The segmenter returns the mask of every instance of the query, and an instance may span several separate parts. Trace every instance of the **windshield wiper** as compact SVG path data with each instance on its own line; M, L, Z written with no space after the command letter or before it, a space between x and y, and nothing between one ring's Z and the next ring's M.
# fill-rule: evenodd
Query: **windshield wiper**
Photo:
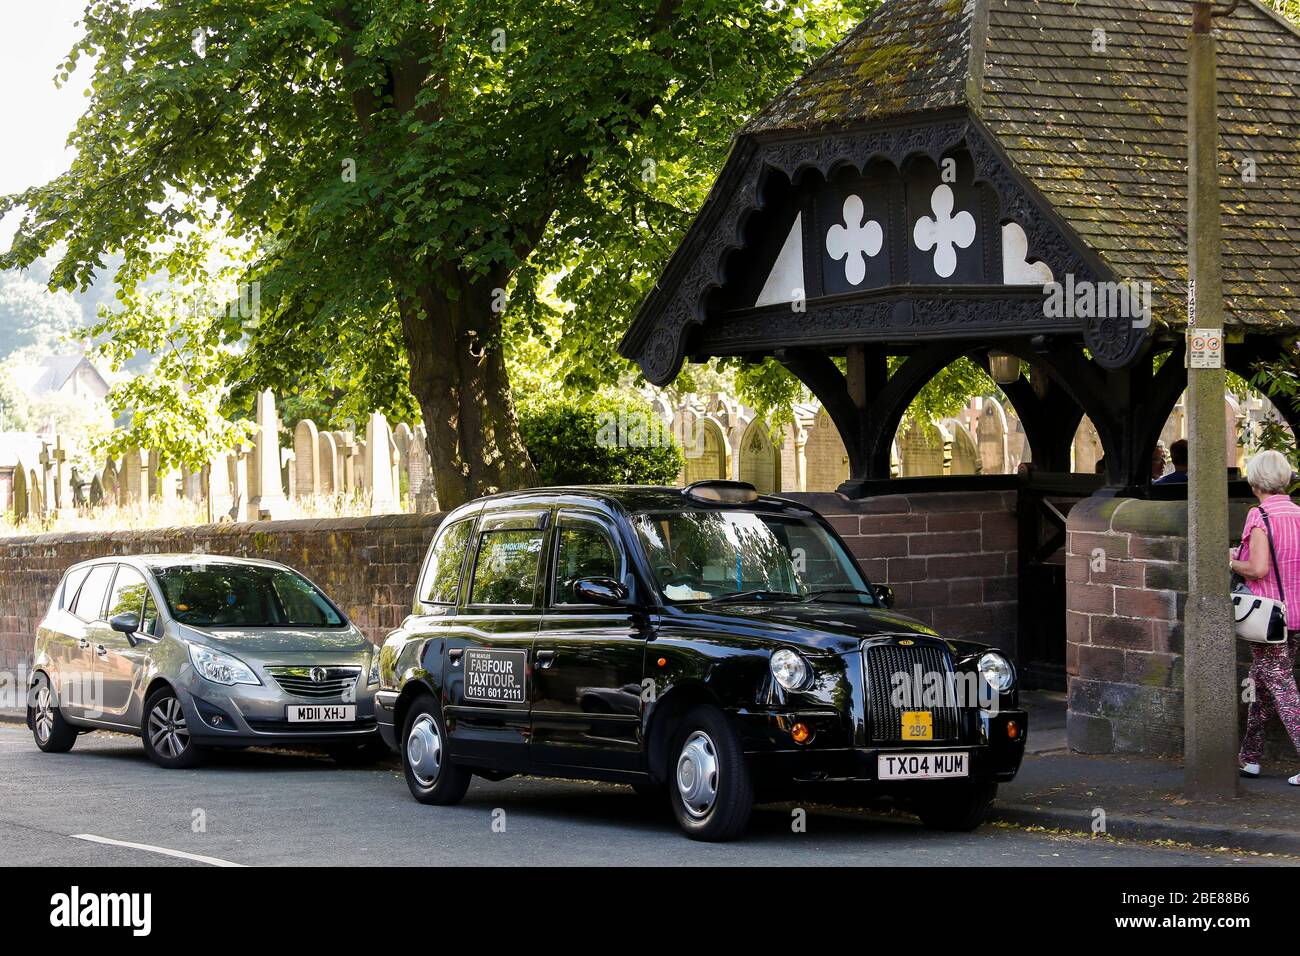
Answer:
M811 601L818 597L835 594L847 594L864 595L872 599L872 603L876 603L876 598L874 593L868 590L849 587L838 587L836 588L827 588L811 591L801 599L807 601Z
M754 589L729 593L709 599L708 603L716 603L750 599L767 600L800 601L804 599L797 593L760 589Z

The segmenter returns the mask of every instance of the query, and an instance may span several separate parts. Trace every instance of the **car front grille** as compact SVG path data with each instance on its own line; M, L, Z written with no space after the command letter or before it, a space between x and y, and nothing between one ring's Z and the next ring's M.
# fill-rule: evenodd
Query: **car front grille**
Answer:
M928 711L931 715L934 741L951 741L959 738L960 717L953 685L953 669L950 656L944 647L928 644L902 646L894 644L877 644L864 646L863 660L870 736L875 741L902 741L902 711ZM924 697L918 698L918 673L920 677L919 690L923 693L929 687L934 687L935 678L925 676L938 673L944 696L933 706L922 706L930 701ZM894 675L904 675L911 697L903 697L904 706L896 705L895 689L899 681Z
M283 690L294 696L306 699L323 700L342 697L355 687L362 669L355 666L271 666L266 669Z

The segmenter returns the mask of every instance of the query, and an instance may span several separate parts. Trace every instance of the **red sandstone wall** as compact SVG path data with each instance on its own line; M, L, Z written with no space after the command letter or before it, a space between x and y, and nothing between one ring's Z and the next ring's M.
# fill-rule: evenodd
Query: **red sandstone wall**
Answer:
M24 665L30 656L34 634L65 568L78 561L107 555L137 553L195 552L263 558L278 561L299 569L329 593L371 640L379 640L387 631L397 626L410 610L420 563L442 515L388 515L360 518L207 525L187 528L105 533L79 532L0 539L0 669L12 670Z
M945 636L982 641L1014 653L1017 625L1017 546L1016 491L974 491L887 495L852 502L835 494L786 494L824 513L851 548L870 580L888 584L895 589L896 608L940 630Z

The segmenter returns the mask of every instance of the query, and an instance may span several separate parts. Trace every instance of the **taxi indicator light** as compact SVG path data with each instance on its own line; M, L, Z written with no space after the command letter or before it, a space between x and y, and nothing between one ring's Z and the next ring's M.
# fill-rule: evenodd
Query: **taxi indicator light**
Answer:
M661 657L657 661L658 666L665 667L668 663L666 658Z
M1007 722L1006 729L1007 736L1011 739L1017 739L1019 736L1019 728L1017 722L1013 720Z
M791 734L792 738L796 743L801 744L807 743L812 737L812 731L808 726L800 722L796 722L791 728Z

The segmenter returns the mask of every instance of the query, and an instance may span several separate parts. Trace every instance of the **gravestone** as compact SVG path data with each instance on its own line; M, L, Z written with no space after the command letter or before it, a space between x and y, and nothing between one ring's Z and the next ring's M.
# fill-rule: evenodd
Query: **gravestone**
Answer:
M1098 434L1090 419L1085 415L1081 421L1072 444L1073 456L1073 471L1077 473L1092 474L1096 473L1098 463L1103 456L1102 445Z
M31 518L31 497L29 483L29 470L21 458L19 458L14 471L13 480L13 513L15 522L19 523Z
M257 425L253 458L254 487L249 502L249 516L257 520L266 520L284 517L288 511L288 503L283 490L281 474L281 458L278 434L279 424L272 392L268 387L257 396Z
M338 455L334 435L329 432L320 432L318 436L317 453L317 472L319 479L319 494L334 495L341 493L340 474L338 470Z
M422 423L413 429L409 471L410 493L414 510L421 512L432 512L438 510L431 460L428 450L428 441L427 430Z
M111 506L116 506L120 504L120 490L117 464L113 459L109 458L99 476L99 481L102 493L102 502Z
M755 418L746 428L741 438L739 450L739 479L752 484L760 494L772 494L778 491L778 459L776 450L769 436L769 428L766 422Z
M833 422L824 407L818 409L808 430L809 436L805 446L805 457L807 464L807 492L835 491L840 484L848 479L849 468L847 451Z
M981 466L979 451L975 440L960 419L944 419L943 426L949 436L948 463L946 474L953 475L979 475Z
M296 497L311 497L322 493L321 468L319 447L320 437L316 426L312 421L304 419L294 427L294 446L296 485L294 492Z
M903 477L920 476L936 476L945 474L945 437L939 428L932 423L913 419L897 438L900 458L900 472Z
M370 496L372 513L386 513L398 510L399 505L394 480L394 470L393 459L395 450L386 418L381 412L372 412L367 425L363 463L364 485Z
M133 448L127 448L124 458L121 473L121 500L123 505L129 507L139 505L148 498L147 479L148 475L141 450Z
M1004 409L996 399L986 398L983 403L976 431L982 474L1007 474L1011 472L1008 445L1008 424Z

